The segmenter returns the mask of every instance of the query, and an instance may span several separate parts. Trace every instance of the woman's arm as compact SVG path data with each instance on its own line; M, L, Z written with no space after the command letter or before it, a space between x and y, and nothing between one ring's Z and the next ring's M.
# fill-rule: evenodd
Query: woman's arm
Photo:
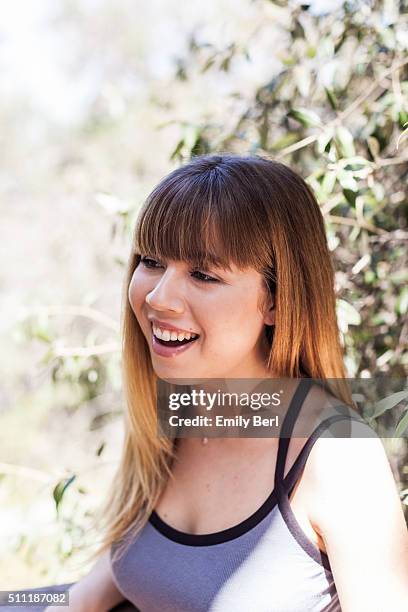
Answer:
M399 498L390 466L381 441L377 438L344 439L321 438L316 443L310 455L312 480L312 494L315 500L310 520L324 540L343 612L405 612L408 608L408 534Z
M113 580L108 550L100 557L89 573L73 586L69 590L69 607L53 606L47 607L45 612L61 612L67 610L70 612L107 612L125 599Z

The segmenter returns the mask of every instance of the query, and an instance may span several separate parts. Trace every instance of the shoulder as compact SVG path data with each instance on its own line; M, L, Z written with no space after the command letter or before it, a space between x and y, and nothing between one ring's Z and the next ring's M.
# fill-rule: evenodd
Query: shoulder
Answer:
M377 437L359 437L347 438L321 437L315 443L309 457L309 521L324 540L328 552L335 565L350 562L354 564L362 563L368 567L375 559L379 567L393 568L398 559L406 575L408 560L408 535L401 504L393 474L382 441Z
M315 519L322 528L330 528L337 516L341 513L344 522L347 516L355 518L360 515L365 517L367 511L375 505L374 514L380 516L382 510L385 511L387 506L400 504L396 486L391 468L382 441L377 437L370 436L365 437L355 437L346 438L331 436L321 436L314 444L308 460L309 482L313 492L313 496L316 501L312 510ZM357 426L363 429L368 426Z
M387 609L404 610L408 593L408 535L401 504L393 474L382 441L377 437L361 437L343 438L331 436L319 438L315 443L308 458L309 508L309 519L315 530L323 539L343 608L351 611L364 609L383 610Z

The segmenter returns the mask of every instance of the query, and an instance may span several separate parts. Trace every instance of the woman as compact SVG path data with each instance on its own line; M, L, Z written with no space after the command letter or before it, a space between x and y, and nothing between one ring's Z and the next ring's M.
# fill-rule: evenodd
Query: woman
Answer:
M328 394L309 379L344 379L345 375L336 319L332 269L321 212L311 190L300 177L284 165L255 156L213 155L198 157L165 177L150 195L139 216L126 284L123 329L123 357L125 392L127 400L126 431L122 457L110 499L102 516L105 535L93 571L70 590L70 610L103 612L127 598L143 612L247 611L292 612L298 611L401 612L408 606L408 537L399 498L381 442L375 438L364 439L327 437L320 435L334 423L331 419L305 440L294 433L299 413L324 404ZM196 379L286 379L289 408L285 418L286 438L177 438L177 443L156 433L156 381ZM352 399L340 385L336 397L349 406Z

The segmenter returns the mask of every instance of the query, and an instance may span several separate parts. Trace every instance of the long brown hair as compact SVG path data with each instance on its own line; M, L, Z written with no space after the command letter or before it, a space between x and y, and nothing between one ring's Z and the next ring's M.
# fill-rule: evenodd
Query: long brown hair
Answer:
M216 154L197 157L172 172L159 183L148 198L139 215L124 288L123 335L123 366L124 390L127 406L125 416L125 436L121 459L109 498L99 515L103 529L102 543L95 556L126 536L131 529L133 534L143 526L154 507L171 472L174 444L168 439L158 437L156 418L156 377L153 370L148 346L129 303L127 290L142 253L160 259L182 260L197 265L217 263L228 269L231 262L241 269L251 267L262 273L275 303L275 325L269 337L270 347L268 367L281 378L305 376L318 379L345 379L345 372L335 309L334 272L326 237L323 218L318 204L309 186L299 175L283 164L257 156L238 156L227 154ZM352 397L341 387L336 396L349 405Z

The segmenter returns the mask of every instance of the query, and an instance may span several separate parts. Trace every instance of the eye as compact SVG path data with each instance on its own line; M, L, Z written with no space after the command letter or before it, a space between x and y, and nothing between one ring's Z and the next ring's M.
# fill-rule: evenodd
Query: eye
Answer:
M196 270L191 273L191 274L196 276L195 277L196 279L203 282L219 282L218 279L212 277L200 271Z
M146 268L150 268L154 269L160 267L161 265L160 263L153 259L148 257L142 256L140 261Z

